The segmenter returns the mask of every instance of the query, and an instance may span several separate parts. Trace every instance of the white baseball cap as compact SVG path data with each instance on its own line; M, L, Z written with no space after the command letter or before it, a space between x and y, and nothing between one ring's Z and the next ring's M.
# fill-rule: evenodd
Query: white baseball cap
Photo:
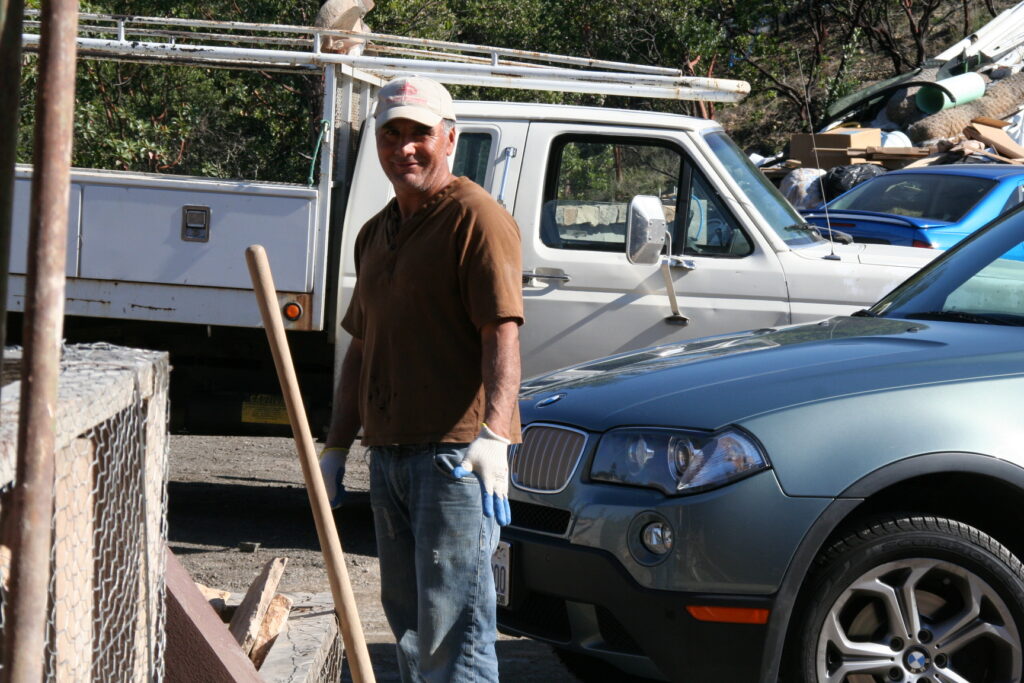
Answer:
M445 87L436 81L423 77L406 77L392 80L379 90L375 114L375 118L378 124L394 119L401 118L409 119L431 127L435 126L443 119L456 120L451 96Z

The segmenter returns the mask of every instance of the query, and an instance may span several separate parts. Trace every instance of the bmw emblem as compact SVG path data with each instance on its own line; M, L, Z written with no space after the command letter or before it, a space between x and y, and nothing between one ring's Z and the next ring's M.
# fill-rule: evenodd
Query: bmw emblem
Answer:
M930 660L928 656L924 651L915 648L907 653L905 660L906 665L910 672L916 674L923 673L930 666Z
M568 394L564 393L559 393L545 398L539 401L535 405L535 407L540 408L548 406L553 404L559 401L564 398Z

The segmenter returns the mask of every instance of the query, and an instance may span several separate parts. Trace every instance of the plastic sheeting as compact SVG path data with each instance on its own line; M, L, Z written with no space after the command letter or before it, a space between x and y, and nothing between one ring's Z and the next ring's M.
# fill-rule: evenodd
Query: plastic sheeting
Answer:
M816 207L822 204L821 184L819 180L825 173L822 169L810 168L798 168L785 175L780 184L780 191L793 206L798 209L808 209Z

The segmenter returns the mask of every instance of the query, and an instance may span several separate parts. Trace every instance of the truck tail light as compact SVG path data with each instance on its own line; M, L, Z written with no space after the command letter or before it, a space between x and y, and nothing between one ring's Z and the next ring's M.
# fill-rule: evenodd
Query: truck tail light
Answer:
M302 306L295 302L290 302L285 304L282 310L282 314L287 320L292 321L298 320L302 315L303 311Z

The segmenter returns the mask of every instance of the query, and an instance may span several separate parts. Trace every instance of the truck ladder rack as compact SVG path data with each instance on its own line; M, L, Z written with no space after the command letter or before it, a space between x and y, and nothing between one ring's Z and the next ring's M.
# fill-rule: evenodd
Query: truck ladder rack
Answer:
M76 47L81 55L127 61L200 64L213 67L296 71L317 70L336 64L351 77L377 84L382 79L411 74L426 76L450 84L683 100L738 102L750 91L745 81L684 76L676 69L434 40L298 26L81 13ZM360 54L343 54L320 51L324 37L357 38L367 41ZM38 10L27 10L23 40L26 51L37 51L40 40Z

